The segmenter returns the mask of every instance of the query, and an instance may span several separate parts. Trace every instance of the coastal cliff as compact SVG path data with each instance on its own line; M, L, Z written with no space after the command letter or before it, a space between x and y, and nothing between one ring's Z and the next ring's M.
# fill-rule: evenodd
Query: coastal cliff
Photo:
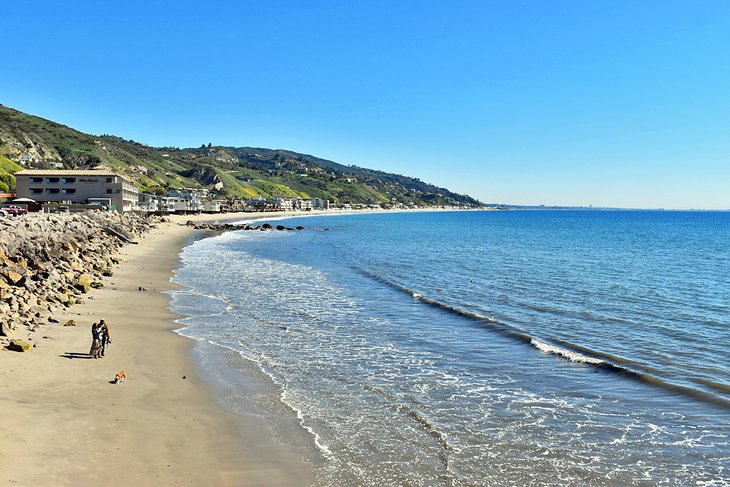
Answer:
M86 212L82 214L36 214L21 218L10 218L0 219L0 346L6 346L12 337L24 338L43 325L51 325L60 322L54 316L60 310L81 302L90 289L104 286L104 278L113 275L112 266L119 261L115 256L122 245L149 230L153 223L136 215L101 212Z

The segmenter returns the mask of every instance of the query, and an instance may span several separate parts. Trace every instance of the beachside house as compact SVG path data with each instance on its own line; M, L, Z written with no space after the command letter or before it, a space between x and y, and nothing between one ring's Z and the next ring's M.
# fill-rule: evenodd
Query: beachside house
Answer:
M204 207L203 211L206 213L219 213L222 211L223 203L225 203L221 200L206 199L203 201Z
M152 213L156 212L161 211L161 198L159 195L144 193L139 193L139 205L140 211L145 212Z

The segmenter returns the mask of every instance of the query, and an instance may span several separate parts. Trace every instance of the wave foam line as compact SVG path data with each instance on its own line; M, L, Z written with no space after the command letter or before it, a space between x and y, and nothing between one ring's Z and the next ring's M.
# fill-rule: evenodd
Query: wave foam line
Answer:
M596 358L591 357L566 349L548 344L532 337L531 343L534 347L546 354L551 354L560 356L574 362L598 365L604 363L604 361Z
M655 373L656 369L646 366L634 364L622 358L595 351L560 340L553 340L561 346L550 344L535 338L518 328L500 321L494 318L481 315L452 306L429 298L414 290L393 282L381 276L355 266L356 270L366 276L411 296L418 302L477 321L485 328L549 354L574 362L588 365L604 371L617 374L635 381L657 387L730 410L730 401L711 393L666 381L661 378ZM634 371L631 367L650 371L650 373Z

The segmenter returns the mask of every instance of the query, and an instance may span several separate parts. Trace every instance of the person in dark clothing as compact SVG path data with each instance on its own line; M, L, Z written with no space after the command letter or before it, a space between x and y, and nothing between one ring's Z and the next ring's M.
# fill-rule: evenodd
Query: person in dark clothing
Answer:
M97 359L101 357L101 329L100 324L94 323L91 330L92 334L92 345L89 353L93 358Z
M111 343L111 340L108 326L103 318L99 322L101 345L101 350L100 355L103 357L106 351L107 345Z

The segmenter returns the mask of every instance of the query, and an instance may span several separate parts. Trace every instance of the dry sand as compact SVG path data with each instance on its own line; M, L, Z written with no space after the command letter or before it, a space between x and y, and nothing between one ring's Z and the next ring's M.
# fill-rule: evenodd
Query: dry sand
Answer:
M105 288L94 291L85 302L55 316L62 323L45 325L30 336L36 347L28 353L0 351L0 485L197 485L309 485L313 479L312 466L304 463L292 449L275 443L267 429L253 419L246 421L221 407L215 390L202 380L190 353L194 342L172 332L175 316L168 311L169 296L161 293L174 287L169 281L181 250L195 231L179 223L187 220L212 221L220 216L174 217L172 222L161 224L135 245L127 245L121 252L122 261L113 277L105 279ZM87 357L91 340L90 325L102 317L109 323L112 343L106 357L98 360ZM126 370L128 382L114 385L110 383L118 370ZM248 219L251 215L226 215L226 219ZM75 327L62 326L70 318L79 324ZM16 338L25 338L25 333L18 332Z

